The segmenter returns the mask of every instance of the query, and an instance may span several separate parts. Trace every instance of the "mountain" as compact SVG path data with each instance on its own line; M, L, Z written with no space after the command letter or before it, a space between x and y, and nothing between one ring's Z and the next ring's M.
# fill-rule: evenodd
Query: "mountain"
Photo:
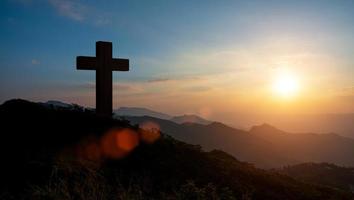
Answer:
M138 124L143 127L146 124L155 124L155 126L160 128L160 130L179 140L196 145L201 145L205 150L220 149L227 152L241 160L256 164L257 166L267 168L278 167L279 165L296 164L297 160L291 160L277 152L272 146L272 143L257 137L253 136L246 131L238 129L235 129L218 122L214 122L210 124L206 125L190 123L179 124L171 121L146 116L144 117L127 117L125 118L133 124Z
M49 108L43 105L22 100L12 100L0 105L1 137L0 153L2 169L0 173L0 195L2 199L243 199L266 200L317 200L336 199L341 200L354 199L354 195L344 190L298 181L288 176L275 172L258 169L247 163L241 162L232 156L219 150L203 151L200 146L192 145L176 140L161 132L152 132L140 129L136 126L132 126L126 121L98 117L94 114L85 110L59 109ZM222 124L210 124L210 128L222 129L230 129ZM30 117L23 117L23 113L30 115Z
M299 180L315 184L325 185L331 187L338 188L354 193L354 168L342 167L327 163L304 163L292 166L287 166L277 170L279 173L283 174L288 175Z
M269 123L285 130L289 130L297 132L312 132L323 133L334 132L343 136L354 138L354 113L342 113L344 114L336 113L332 113L334 114L300 115L276 116L273 120L269 120Z
M244 115L230 114L227 116L218 116L218 118L222 118L224 123L225 122L235 127L251 127L256 124L266 123L271 124L276 127L286 131L299 132L327 133L333 132L338 134L342 136L354 138L354 113L335 113L329 114L278 114L256 115Z
M200 117L196 115L182 115L180 116L176 116L171 118L170 120L176 123L182 124L185 123L194 123L206 125L212 123L212 122Z
M122 116L149 116L158 118L163 119L170 119L172 118L170 115L159 112L154 111L149 109L136 107L121 107L115 110L114 111L115 115Z
M294 134L285 132L268 125L256 126L249 131L232 128L221 123L216 122L206 125L189 123L185 124L179 124L166 120L149 117L130 117L125 118L135 124L153 123L163 131L179 140L193 144L200 145L207 150L216 149L220 149L234 156L243 161L254 163L256 166L264 168L274 168L286 165L291 165L306 162L326 162L335 163L341 165L354 166L354 157L352 156L354 151L354 140L349 138L342 137L334 134Z
M68 108L74 106L71 104L66 103L59 101L54 100L50 100L46 102L43 104L56 107L61 107Z
M354 140L350 138L343 137L333 133L326 134L304 133L288 133L266 124L258 126L251 127L250 134L251 134L263 139L272 143L273 147L281 150L286 153L287 156L302 162L326 162L335 163L341 165L354 166L354 157L352 156L354 152Z
M212 122L205 119L196 115L187 115L175 116L171 116L167 114L159 112L144 108L134 107L119 107L121 108L115 110L114 112L116 116L122 117L129 116L137 116L139 117L144 116L148 116L161 119L169 120L179 124L188 123L195 123L202 124L206 125L212 123Z

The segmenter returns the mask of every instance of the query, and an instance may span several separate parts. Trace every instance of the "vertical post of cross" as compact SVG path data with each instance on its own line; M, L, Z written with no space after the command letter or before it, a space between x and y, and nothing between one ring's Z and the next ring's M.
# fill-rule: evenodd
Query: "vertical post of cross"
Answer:
M104 116L108 114L108 113L112 114L112 72L111 68L112 52L112 42L107 42L97 41L96 44L96 55L99 67L96 70L96 111L98 115Z

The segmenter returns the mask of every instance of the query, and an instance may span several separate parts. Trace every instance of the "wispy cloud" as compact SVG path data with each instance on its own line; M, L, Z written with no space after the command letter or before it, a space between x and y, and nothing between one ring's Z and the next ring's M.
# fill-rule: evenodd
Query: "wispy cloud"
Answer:
M144 85L137 83L120 83L114 82L113 85L113 90L117 90L126 93L132 93L141 92L143 91L142 86ZM96 85L95 82L87 82L82 85L79 86L81 87L91 89L95 89Z
M32 59L31 62L32 65L39 65L40 63L40 61L36 59Z
M136 84L128 83L115 83L117 82L113 83L113 90L123 91L126 92L132 93L141 92L142 90L141 86Z
M84 22L92 24L96 26L103 26L108 25L112 23L112 17L111 13L98 10L94 7L82 2L83 1L65 0L48 0L49 4L54 7L58 14L72 20L79 22Z
M354 96L354 86L351 86L343 88L343 92L350 93L348 94L353 94Z
M195 92L204 92L209 91L213 88L212 87L199 85L199 86L186 87L184 90L186 91Z
M13 0L11 1L19 3L23 5L28 5L33 3L33 0Z
M49 0L49 3L57 10L60 15L64 16L76 21L83 21L85 18L85 16L87 13L88 8L84 5L76 1L64 0Z
M151 79L146 82L152 83L165 82L172 80L169 78L153 78L155 79Z

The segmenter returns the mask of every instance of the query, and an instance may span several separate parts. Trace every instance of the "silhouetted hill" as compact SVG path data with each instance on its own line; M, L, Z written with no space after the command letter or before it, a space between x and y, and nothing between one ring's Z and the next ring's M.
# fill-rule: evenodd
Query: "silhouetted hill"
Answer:
M1 134L2 138L0 148L2 170L0 172L0 199L255 199L268 200L299 199L303 200L332 199L353 199L352 194L340 190L322 186L308 184L283 175L258 169L247 163L241 162L224 152L217 150L209 152L202 151L200 146L187 144L155 131L145 131L124 121L107 118L100 118L91 112L80 108L72 109L55 109L22 100L14 100L3 103L0 107ZM210 124L210 128L221 126L221 124Z
M327 163L305 163L296 165L284 167L278 170L280 173L288 175L297 179L315 184L327 185L331 187L340 188L354 193L354 168L342 167Z
M194 124L192 123L180 125L167 120L163 120L150 117L127 117L126 119L130 121L134 124L142 124L148 122L156 123L160 127L162 131L167 133L180 140L193 144L197 144L208 150L216 148L227 152L243 161L251 162L262 168L270 168L307 162L326 162L335 163L341 165L354 166L354 140L349 138L342 137L334 134L293 134L282 131L266 124L253 127L250 132L232 128L221 123L215 122L208 125Z
M50 105L51 105L55 107L63 107L68 108L72 106L72 104L66 103L59 101L54 100L50 100L46 102L43 104Z
M177 123L181 124L184 123L194 123L206 125L212 123L212 122L196 115L182 115L180 116L176 116L171 118L170 120Z

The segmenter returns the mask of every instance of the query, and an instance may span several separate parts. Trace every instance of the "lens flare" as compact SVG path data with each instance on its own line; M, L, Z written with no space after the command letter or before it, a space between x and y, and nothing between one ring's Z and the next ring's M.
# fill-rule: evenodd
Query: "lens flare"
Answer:
M134 131L130 129L115 130L113 129L104 135L101 140L101 149L104 156L109 158L116 159L122 158L129 154L139 143L139 138L138 134Z

